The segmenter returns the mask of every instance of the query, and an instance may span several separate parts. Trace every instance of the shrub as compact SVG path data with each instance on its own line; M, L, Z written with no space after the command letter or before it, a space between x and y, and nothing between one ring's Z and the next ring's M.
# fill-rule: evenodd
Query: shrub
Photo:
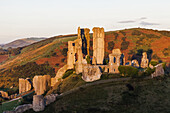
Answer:
M90 64L91 62L91 60L89 54L86 58L87 63Z
M156 61L151 61L150 63L151 65L156 66L158 64L160 64Z
M121 50L126 50L128 48L129 44L129 42L127 41L123 41L121 44Z
M126 36L126 32L120 31L124 36Z
M120 35L118 33L114 33L115 37L115 40L117 40L117 37Z
M68 48L63 48L62 53L63 56L67 56L67 54Z
M65 58L63 58L62 57L61 62L64 62L65 60Z
M110 42L108 42L108 50L112 51L114 47L115 43L112 41Z
M132 35L135 35L140 36L142 33L143 35L143 33L137 30L134 30L132 33Z
M125 76L128 76L133 77L138 76L138 69L134 67L130 66L122 66L122 65L118 67L118 69L120 73L121 74Z
M73 69L70 69L66 71L63 76L62 79L65 79L66 78L73 73Z

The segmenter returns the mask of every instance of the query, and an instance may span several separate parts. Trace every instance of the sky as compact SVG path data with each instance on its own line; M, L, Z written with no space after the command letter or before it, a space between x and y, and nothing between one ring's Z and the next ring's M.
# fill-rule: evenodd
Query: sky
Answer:
M16 39L34 37L46 37L48 38L52 36L68 34L76 34L79 26L83 28L90 28L92 33L92 27L104 27L105 31L120 30L120 29L141 27L142 28L146 28L162 30L170 30L170 0L0 0L0 44L8 43Z

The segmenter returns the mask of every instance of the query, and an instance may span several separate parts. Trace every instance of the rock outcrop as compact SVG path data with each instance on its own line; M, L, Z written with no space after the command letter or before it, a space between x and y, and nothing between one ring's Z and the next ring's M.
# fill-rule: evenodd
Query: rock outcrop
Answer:
M5 111L2 113L23 113L28 110L32 109L32 104L23 104L25 105L21 105L17 107L16 107L14 111Z
M56 96L59 94L49 94L51 95L47 95L44 99L45 100L45 104L46 106L55 101L56 100Z
M153 67L155 67L155 72L152 74L151 75L152 79L153 77L162 76L165 74L164 71L162 64L163 63L159 64Z
M97 80L99 80L101 76L101 73L102 75L100 68L99 70L99 66L95 65L87 65L83 67L82 79L87 82L91 82Z
M34 95L33 98L33 110L37 112L42 111L45 109L45 104L44 97L41 95Z

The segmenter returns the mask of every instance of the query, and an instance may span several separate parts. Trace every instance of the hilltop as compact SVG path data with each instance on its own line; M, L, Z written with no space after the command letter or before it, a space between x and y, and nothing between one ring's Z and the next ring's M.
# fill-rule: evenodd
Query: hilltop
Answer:
M66 64L67 50L67 42L70 40L75 40L77 37L77 35L68 35L64 36L60 35L62 36L57 36L44 40L35 43L21 48L17 48L14 50L17 54L9 57L6 61L0 64L0 72L1 82L0 87L5 84L5 87L9 87L12 85L17 86L18 84L18 78L22 77L25 78L29 77L31 78L36 75L42 74L43 75L50 74L51 76L55 76L55 74L58 70L59 69ZM167 62L170 62L170 31L160 31L148 29L138 28L134 28L132 29L128 29L116 31L113 31L105 32L105 58L107 58L113 48L121 48L122 53L124 53L126 58L126 62L131 60L133 56L135 56L139 50L146 51L150 50L152 55L152 60ZM92 51L92 35L91 33L90 50L90 54L92 57L93 52Z
M33 38L26 38L15 40L9 43L5 44L1 44L0 47L0 48L7 49L10 47L12 48L16 48L26 46L39 41L46 39L47 38L37 38L31 37Z

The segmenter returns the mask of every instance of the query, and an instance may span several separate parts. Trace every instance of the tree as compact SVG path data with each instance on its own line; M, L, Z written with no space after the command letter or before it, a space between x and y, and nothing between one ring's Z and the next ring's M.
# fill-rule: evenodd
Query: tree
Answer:
M134 67L130 66L122 66L122 65L118 67L118 69L120 73L121 74L125 76L128 76L133 77L138 76L138 69Z
M68 48L63 48L62 53L62 55L67 56L67 54Z
M111 42L108 42L108 50L112 51L114 47L115 43L113 41L109 41Z

